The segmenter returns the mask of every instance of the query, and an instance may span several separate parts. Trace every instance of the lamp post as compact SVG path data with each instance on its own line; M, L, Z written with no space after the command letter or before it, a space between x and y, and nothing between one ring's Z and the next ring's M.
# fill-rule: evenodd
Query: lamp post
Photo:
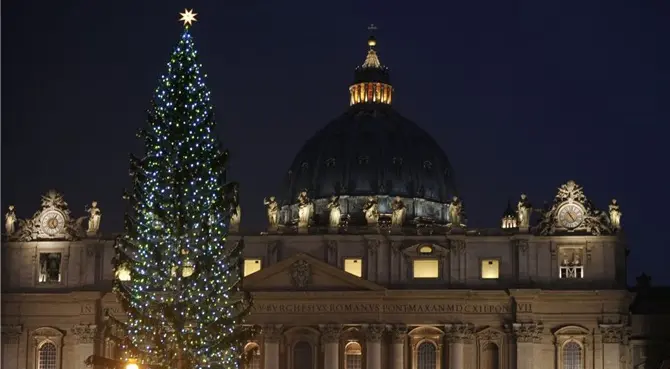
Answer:
M137 360L133 358L129 359L124 369L139 369L139 367L137 363Z

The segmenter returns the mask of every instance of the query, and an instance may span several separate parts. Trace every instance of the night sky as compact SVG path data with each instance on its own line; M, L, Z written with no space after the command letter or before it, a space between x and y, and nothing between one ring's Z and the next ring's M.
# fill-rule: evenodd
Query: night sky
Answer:
M645 270L656 283L670 283L668 164L670 126L670 6L663 0L537 1L272 1L46 1L25 0L3 2L2 44L2 211L14 203L20 218L30 217L40 206L40 196L53 187L63 192L74 216L84 216L84 206L97 199L103 212L102 229L105 233L121 232L124 207L120 194L129 184L128 153L142 154L142 143L134 134L146 124L146 108L182 29L177 13L193 6L199 18L192 31L213 96L221 141L232 153L229 179L241 182L242 228L260 230L266 221L262 198L277 193L295 154L310 136L346 109L354 68L365 60L369 23L375 23L380 61L391 69L395 108L434 136L450 158L471 227L497 227L509 198L514 202L525 191L536 207L552 200L558 186L571 179L584 186L586 196L604 210L613 196L619 200L630 250L630 279Z

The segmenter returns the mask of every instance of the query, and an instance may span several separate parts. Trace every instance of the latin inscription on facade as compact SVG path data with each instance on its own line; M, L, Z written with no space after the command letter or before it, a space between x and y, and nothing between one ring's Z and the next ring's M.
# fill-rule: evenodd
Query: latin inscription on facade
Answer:
M511 313L512 309L510 304L474 304L450 303L438 304L434 303L422 304L408 304L404 303L400 304L387 303L383 304L365 303L307 303L271 304L256 303L252 308L252 313L261 314L287 313L302 314L343 313L376 313L399 314L428 314L451 313L480 314L492 314ZM532 304L516 304L516 311L519 313L532 313Z

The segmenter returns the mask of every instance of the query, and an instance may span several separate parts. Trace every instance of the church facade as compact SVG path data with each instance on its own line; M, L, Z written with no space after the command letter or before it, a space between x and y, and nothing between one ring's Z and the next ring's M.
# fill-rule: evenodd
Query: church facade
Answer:
M262 332L244 347L255 352L248 369L559 369L661 368L663 351L670 348L667 330L651 328L670 323L668 309L658 309L653 296L641 303L637 291L626 286L627 245L621 229L621 212L615 200L601 210L588 200L585 190L572 180L561 184L547 207L535 209L525 194L504 212L497 229L478 229L468 224L463 200L458 197L451 165L435 140L391 107L393 91L388 71L379 61L373 37L364 64L356 69L349 109L305 144L287 173L283 193L264 199L269 227L260 234L244 234L239 209L232 218L230 242L245 241L244 288L253 293L254 307L247 323L262 326ZM114 237L100 234L101 211L94 202L87 217L73 218L61 194L51 190L42 199L42 207L31 218L19 220L13 207L7 212L2 250L2 369L80 369L90 354L116 358L119 353L105 329L104 315L124 315L111 290L113 279L129 279L127 271L113 269Z

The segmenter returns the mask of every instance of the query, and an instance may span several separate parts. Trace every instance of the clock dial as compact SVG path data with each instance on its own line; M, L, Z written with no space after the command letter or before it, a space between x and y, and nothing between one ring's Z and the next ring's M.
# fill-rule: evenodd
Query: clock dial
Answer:
M582 207L576 204L566 204L559 209L557 216L559 224L563 227L567 229L574 229L581 225L584 219L584 211Z
M65 218L60 212L56 211L50 211L42 215L41 221L40 223L42 231L48 235L52 236L59 233L63 230L65 222Z

